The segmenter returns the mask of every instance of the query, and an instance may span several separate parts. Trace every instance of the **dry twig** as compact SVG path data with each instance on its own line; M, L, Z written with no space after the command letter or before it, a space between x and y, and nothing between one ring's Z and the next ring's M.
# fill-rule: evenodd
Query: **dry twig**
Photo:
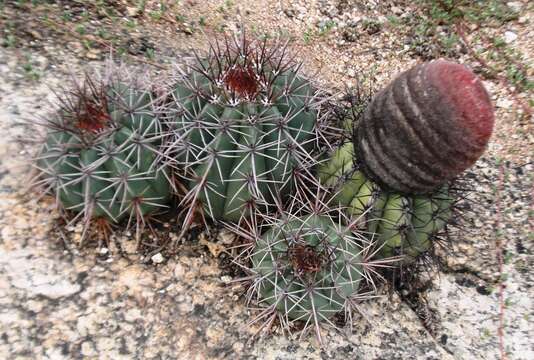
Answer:
M506 248L506 241L503 241L502 230L501 232L502 224L502 211L501 204L502 206L501 198L504 185L504 167L503 163L499 163L499 174L496 192L495 203L496 201L496 242L497 250L496 248L499 270L499 324L498 328L499 348L500 356L502 360L506 360L507 358L505 348L504 334L505 318L505 306L504 291L506 286L503 275L504 275L504 252Z

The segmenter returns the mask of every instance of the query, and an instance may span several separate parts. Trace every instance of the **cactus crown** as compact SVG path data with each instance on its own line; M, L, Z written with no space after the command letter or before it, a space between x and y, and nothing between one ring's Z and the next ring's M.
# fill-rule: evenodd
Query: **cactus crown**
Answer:
M81 87L77 87L63 103L65 105L60 110L64 124L74 125L74 129L80 130L80 136L83 132L96 133L100 132L110 125L111 119L108 112L107 97L105 91L105 87L101 84L97 84L87 75Z
M115 118L110 117L108 105L109 99L107 87L103 81L95 80L90 74L86 73L82 82L72 81L72 86L68 89L61 89L55 94L58 101L58 109L52 119L47 119L45 123L47 128L51 131L62 131L70 133L77 136L87 147L98 142L100 137L99 135L105 131L121 125L115 123Z
M209 83L208 87L200 87L200 91L206 91L204 95L209 96L212 103L226 103L230 105L236 105L240 102L255 102L267 105L272 103L285 92L295 91L294 84L284 83L285 87L273 86L279 77L286 75L288 71L297 72L299 66L287 53L288 43L270 43L266 41L250 40L244 34L240 37L231 38L226 37L222 43L218 41L211 44L207 56L202 58L197 55L196 64L189 66L193 72L201 76L192 78L194 82L199 81L200 84L207 79ZM305 86L309 84L298 84Z
M171 138L166 148L166 157L171 165L181 170L190 190L183 200L193 209L199 203L206 214L216 220L237 221L260 208L264 210L284 196L297 190L299 180L315 181L310 169L315 165L315 152L321 139L324 125L321 104L325 98L321 91L316 90L309 81L299 74L300 65L287 55L287 43L277 43L271 44L266 41L250 41L243 35L238 38L228 39L212 44L206 57L197 56L196 60L177 80L170 94L167 123L171 129Z

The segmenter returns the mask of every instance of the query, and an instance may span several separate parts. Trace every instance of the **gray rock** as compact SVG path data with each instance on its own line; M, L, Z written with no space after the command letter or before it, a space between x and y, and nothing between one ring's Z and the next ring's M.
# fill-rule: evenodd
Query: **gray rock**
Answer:
M28 298L39 296L43 296L52 299L59 299L65 297L71 296L79 292L81 288L80 284L73 283L62 274L62 270L56 269L56 264L52 259L38 258L29 250L25 250L9 251L0 253L0 268L5 276L9 278L12 286L25 292Z

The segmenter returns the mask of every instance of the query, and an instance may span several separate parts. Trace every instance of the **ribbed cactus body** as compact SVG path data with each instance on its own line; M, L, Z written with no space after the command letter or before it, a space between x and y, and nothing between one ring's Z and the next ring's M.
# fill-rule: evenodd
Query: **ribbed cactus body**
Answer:
M493 109L489 97L480 80L468 69L461 65L440 60L418 65L401 74L390 84L375 96L357 126L356 142L362 166L373 179L394 190L406 193L425 193L434 191L472 165L481 155L485 149L493 128Z
M58 201L65 209L83 213L89 218L103 217L115 223L125 217L141 217L162 210L168 203L170 196L170 188L167 169L158 165L156 161L162 136L162 128L153 106L153 100L150 92L129 87L126 83L117 82L106 84L90 85L87 82L63 100L63 108L47 121L47 135L36 164L41 173L41 180L56 197Z
M261 304L274 306L282 317L297 320L318 322L329 318L344 309L346 301L357 293L363 276L361 246L352 232L347 228L336 223L329 217L317 215L311 215L292 219L287 221L280 220L272 224L269 230L257 240L252 258L252 270L258 275L255 286Z
M175 84L169 111L169 124L173 131L173 140L168 147L168 158L172 158L176 167L184 170L189 183L190 197L201 203L205 213L214 219L236 221L253 209L268 207L276 199L292 192L296 172L306 172L313 162L312 152L315 146L316 138L319 94L308 81L297 73L298 67L287 61L281 48L267 48L265 44L244 42L231 45L227 43L222 48L213 47L205 59L199 60Z
M406 263L413 261L416 257L430 249L432 236L442 230L452 214L453 200L449 193L447 185L443 185L440 189L430 194L408 195L385 189L366 176L364 171L360 170L357 165L357 157L359 153L354 151L353 143L347 143L336 151L328 162L323 165L319 171L321 180L324 185L331 187L336 194L335 202L345 207L347 212L355 219L360 219L369 236L375 238L380 249L379 257L403 256Z

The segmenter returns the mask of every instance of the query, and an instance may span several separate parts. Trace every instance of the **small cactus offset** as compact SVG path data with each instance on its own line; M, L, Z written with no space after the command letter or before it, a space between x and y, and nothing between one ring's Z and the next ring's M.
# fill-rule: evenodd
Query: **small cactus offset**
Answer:
M270 45L265 41L250 41L243 36L212 44L206 58L197 57L196 62L175 83L168 108L168 124L172 131L172 139L167 146L166 157L173 166L183 171L189 191L182 202L194 208L200 204L205 214L216 220L237 221L258 209L265 210L280 199L297 190L299 178L314 183L315 179L310 169L315 164L314 151L320 138L321 104L325 97L299 72L300 66L287 56L287 44L277 43Z
M127 76L124 69L113 67L107 68L108 74L100 76L87 74L83 82L74 84L73 88L58 96L60 105L58 110L43 122L48 131L35 164L39 171L37 182L44 186L46 192L54 195L60 208L77 213L85 219L84 236L92 219L109 224L118 222L124 218L129 218L129 223L136 223L138 229L146 216L162 211L166 208L170 198L169 171L157 162L163 132L158 113L154 106L154 97L152 92Z
M323 184L332 188L335 193L335 201L344 206L349 215L364 225L368 236L375 239L379 250L377 256L382 257L402 256L405 264L413 262L417 257L431 249L433 237L443 229L452 216L454 201L449 191L449 185L444 185L434 193L409 195L386 190L365 175L365 172L358 168L357 154L352 143L347 143L338 149L333 155L331 160L320 169L320 176Z
M375 245L362 234L355 230L354 223L350 223L340 212L338 208L331 208L320 199L322 195L317 195L318 201L310 206L307 201L295 200L288 211L280 211L280 216L264 218L263 222L249 238L253 241L251 250L246 252L246 258L250 260L252 266L244 268L250 275L251 285L248 292L250 301L262 308L260 313L252 322L263 321L265 326L270 326L276 318L284 328L290 330L297 321L303 324L303 331L313 327L320 342L320 323L334 325L333 316L341 313L350 319L359 302L371 297L376 288L376 266L385 266L395 259L387 259L371 262L370 258Z
M346 299L358 291L362 275L360 248L353 234L344 226L336 224L330 218L312 215L292 219L276 224L257 241L252 261L254 270L258 273L259 281L256 285L262 302L273 306L284 315L292 320L317 321L328 319L342 310Z
M383 186L404 193L426 193L434 191L469 167L481 156L485 149L492 132L494 120L493 109L489 96L480 80L466 66L442 60L437 60L416 66L398 76L394 81L374 97L357 126L355 144L359 152L358 156L368 175Z

